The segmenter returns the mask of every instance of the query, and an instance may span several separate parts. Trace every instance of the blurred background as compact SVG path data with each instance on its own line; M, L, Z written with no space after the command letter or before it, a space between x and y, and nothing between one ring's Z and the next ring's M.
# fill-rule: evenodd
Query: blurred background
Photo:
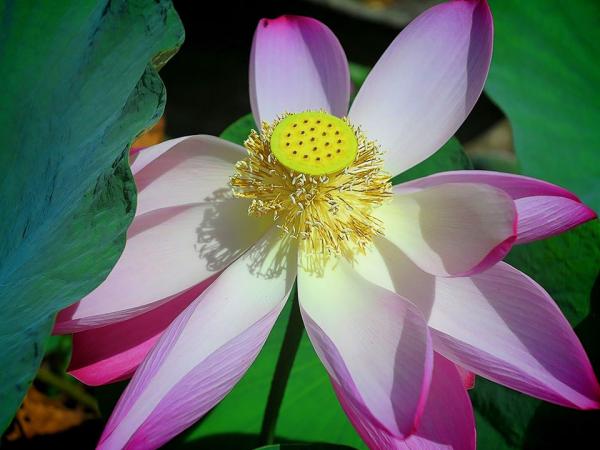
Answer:
M144 147L168 138L200 133L220 135L232 122L250 113L248 90L248 62L254 28L260 18L291 14L312 16L327 24L339 38L352 65L353 79L361 81L402 27L421 12L439 1L399 0L290 0L194 2L178 0L173 2L185 27L186 38L182 47L160 72L167 89L167 101L164 115L160 122L134 143L133 147ZM11 426L2 438L2 449L47 448L93 448L124 383L98 388L85 387L65 373L71 349L70 337L52 337L46 348L46 356L34 383ZM583 413L562 409L533 400L478 379L472 398L477 413L479 449L558 448L581 448L600 423L598 413ZM511 262L531 275L538 274L538 279L555 297L578 333L596 366L598 361L598 266L598 226L551 241L548 247L535 247L538 257L524 251L515 253ZM516 66L505 69L501 66L494 77L492 89L484 93L470 116L458 132L457 137L476 168L510 171L537 166L524 159L517 164L510 122L495 102L511 106L521 98L502 100L503 76L507 71L517 78L523 73ZM302 402L321 400L327 405L333 396L321 368L313 369L314 356L305 356L311 360L292 373L298 383L310 383L316 369L322 383L311 392L311 401L296 392L286 397L282 413L291 417L278 431L281 441L328 440L364 448L336 405L331 417L314 418L316 409ZM244 385L234 393L234 399L170 444L168 448L231 449L254 449L264 399L252 404L233 404L251 388ZM540 45L533 53L552 45L549 56L542 52L542 62L552 73L563 56L569 55L580 63L583 53L600 56L598 45L585 31L600 23L591 17L575 47L563 46L563 24L573 24L574 13L553 2L543 22L541 10L526 5L511 19L506 2L495 1L491 7L503 8L504 20L496 30L509 33L508 22L526 27L539 20L541 38L533 41ZM540 85L538 106L514 115L518 121L538 119L546 98L553 105L568 103L564 109L578 108L566 99L576 98L591 112L583 117L587 122L598 116L599 101L586 95L590 87L597 90L599 75L586 62L576 78L574 87L550 76ZM561 120L560 111L548 109L548 118L534 121L536 133L552 133L553 125ZM514 32L515 39L498 50L501 56L524 43ZM581 286L576 289L569 287L568 280L575 273ZM577 17L589 16L590 9L583 1ZM590 190L575 186L575 193L591 197ZM559 145L559 137L568 142L574 131L552 138ZM589 132L580 121L573 134ZM539 67L534 65L525 71L525 75L535 74ZM536 92L522 103L536 104ZM588 151L594 138L578 145ZM313 422L305 428L300 423L312 415ZM544 169L550 176L556 168L554 163ZM588 168L598 164L598 157L589 160ZM526 155L528 140L520 133ZM542 38L556 35L556 41L549 43ZM269 374L261 376L268 390ZM299 359L311 349L300 348ZM521 55L520 63L527 65L527 55ZM508 77L516 87L522 82ZM529 168L525 173L540 176ZM569 157L557 153L557 160ZM572 267L564 269L566 259ZM490 96L499 93L493 101Z

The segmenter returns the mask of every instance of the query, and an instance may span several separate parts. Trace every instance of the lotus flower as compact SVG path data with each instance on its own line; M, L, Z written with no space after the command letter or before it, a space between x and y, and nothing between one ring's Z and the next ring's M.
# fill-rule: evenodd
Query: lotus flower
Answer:
M468 449L475 447L475 424L467 390L476 374L546 401L573 408L590 409L599 407L599 385L583 348L561 312L542 286L502 261L512 245L544 238L594 218L595 214L568 191L545 182L521 176L481 171L444 172L392 187L389 179L435 153L453 134L471 111L483 88L491 59L493 30L490 9L484 0L458 0L432 7L407 26L391 44L367 78L348 112L350 85L347 61L338 40L326 26L312 18L289 16L259 21L251 52L250 83L252 112L261 129L249 136L244 148L211 136L192 136L171 140L142 151L131 165L139 193L136 213L123 254L103 285L58 316L55 332L74 333L73 375L89 384L102 384L134 375L107 424L98 448L156 448L199 419L229 392L256 358L297 280L299 304L308 336L329 374L340 403L359 434L371 449L444 448Z

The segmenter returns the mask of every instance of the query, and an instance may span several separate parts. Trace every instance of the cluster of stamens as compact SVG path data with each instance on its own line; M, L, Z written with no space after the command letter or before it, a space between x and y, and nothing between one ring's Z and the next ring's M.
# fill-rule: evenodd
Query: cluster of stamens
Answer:
M382 204L391 194L390 176L384 171L380 150L375 142L367 140L363 133L344 119L333 118L323 111L282 116L271 124L264 122L260 133L253 130L244 144L250 156L236 164L236 171L230 181L235 197L250 199L249 214L256 216L272 215L274 221L279 228L290 237L298 240L299 250L315 271L321 269L323 257L331 255L340 255L352 261L355 252L363 252L377 234L383 233L382 224L372 213L373 209ZM300 124L299 136L303 136L302 131L317 127L322 122L324 128L343 132L345 141L353 141L355 148L349 143L343 146L340 138L332 130L332 139L336 145L324 144L330 141L322 139L321 145L311 145L307 150L301 149L303 144L289 145L303 138L287 135ZM337 158L333 157L338 148ZM310 142L311 135L305 141Z

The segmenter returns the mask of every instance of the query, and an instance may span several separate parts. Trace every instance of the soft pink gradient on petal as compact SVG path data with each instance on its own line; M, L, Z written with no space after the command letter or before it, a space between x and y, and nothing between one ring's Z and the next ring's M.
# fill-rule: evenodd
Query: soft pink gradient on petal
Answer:
M393 244L384 238L375 238L375 247L365 256L360 256L355 265L355 269L362 275L369 280L387 289L394 291L403 297L415 302L418 307L422 308L422 313L429 318L435 294L435 276L424 272L419 268ZM472 389L475 384L475 374L456 364L465 389Z
M125 248L120 258L106 280L97 288L77 303L61 311L57 317L54 332L60 334L76 332L129 319L155 308L227 267L246 249L258 240L265 230L261 223L248 216L246 203L237 199L228 199L156 210L136 217L128 230Z
M235 163L245 158L247 154L243 147L215 137L200 135L169 141L174 143L168 150L143 166L134 164L137 168L134 177L138 193L136 215L140 215L153 210L192 203L209 202L222 198L227 198L230 194L229 180L233 173ZM153 153L153 147L143 151Z
M114 382L129 378L134 372L172 321L216 279L217 274L179 295L162 305L146 313L121 322L73 334L73 351L68 372L78 380L88 385L96 386Z
M600 394L597 381L584 349L563 314L543 288L524 274L504 263L499 263L486 271L471 277L436 277L420 269L397 247L389 241L379 238L374 249L365 256L357 258L355 269L365 278L410 300L426 317L433 337L434 349L464 369L530 395L562 405L584 409L597 408Z
M596 213L585 205L577 201L562 197L544 196L517 199L515 202L519 216L518 231L518 238L517 243L524 243L542 239L562 233L572 228L596 218Z
M426 406L418 429L405 440L400 440L384 430L375 427L347 400L339 386L334 381L334 388L342 406L360 436L371 449L402 450L464 450L475 449L475 425L473 412L469 397L464 389L455 365L440 355L435 353L432 379Z
M218 349L182 378L177 386L171 389L167 395L161 399L154 412L141 426L127 444L127 448L158 448L173 436L182 432L221 401L245 373L259 353L283 306L282 303L239 335ZM98 448L105 448L102 443Z
M103 433L98 448L105 449L138 448L157 448L205 414L229 392L255 359L282 308L293 285L296 273L296 254L281 242L278 230L273 230L228 269L170 325L137 371L118 403Z
M482 271L499 261L507 254L516 238L517 216L513 200L503 191L494 187L482 184L458 183L450 183L421 189L395 187L392 201L374 211L383 220L386 238L396 245L420 267L427 272L442 276L463 276Z
M463 381L456 366L438 353L435 353L433 375L429 395L421 423L416 433L408 438L403 444L398 446L399 449L413 450L422 449L449 449L474 450L476 446L476 440L475 421L470 399L463 385Z
M437 278L436 283L436 292L429 322L436 350L466 369L504 385L536 397L565 406L583 409L599 408L600 388L584 349L567 321L549 295L536 283L524 274L504 263L499 263L491 269L469 278Z
M350 110L349 117L355 124L361 126L369 138L377 140L385 151L386 169L393 175L403 172L437 151L456 131L471 111L480 95L487 77L492 52L493 30L492 16L486 1L451 1L431 8L419 16L405 28L391 44L370 73L354 101Z
M190 136L169 141L145 149L131 166L138 191L136 215L128 231L124 251L105 281L79 302L61 311L57 318L54 333L71 333L126 320L153 309L225 268L258 239L268 228L266 221L250 218L247 213L248 202L233 198L228 184L236 161L244 157L243 148L214 137L206 136Z
M413 433L417 427L425 405L432 370L432 354L428 332L425 322L417 309L398 295L372 284L353 271L346 263L340 261L336 267L327 268L324 277L318 277L300 270L298 278L299 301L307 332L317 353L327 369L338 394L366 421L373 427L398 438L403 438Z
M263 19L259 22L254 37L250 60L250 98L252 111L256 122L259 126L263 120L270 122L286 112L293 113L309 110L324 110L338 116L346 116L350 92L350 80L347 59L339 42L330 29L320 22L312 18L297 16L282 16L276 19Z
M518 175L497 172L468 170L462 171L443 172L398 185L397 189L424 188L447 183L478 183L487 184L503 190L515 200L518 218L518 238L516 243L523 243L546 238L560 233L597 217L596 213L584 204L572 193L560 187L544 181Z

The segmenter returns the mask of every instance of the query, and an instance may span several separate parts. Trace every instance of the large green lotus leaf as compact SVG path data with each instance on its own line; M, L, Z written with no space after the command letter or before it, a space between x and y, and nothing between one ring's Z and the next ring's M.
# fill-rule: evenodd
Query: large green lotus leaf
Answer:
M125 230L135 210L135 191L127 161L128 146L135 136L159 117L165 103L165 89L155 70L173 54L184 36L181 25L170 1L84 0L73 2L42 2L31 0L7 0L0 3L0 72L3 82L0 121L3 138L0 148L0 306L3 312L0 333L0 431L9 423L37 369L56 311L76 301L98 285L106 276L122 250Z
M204 418L175 441L170 444L168 448L185 448L191 444L209 448L221 448L252 449L260 444L258 440L270 386L290 313L289 301L260 354L250 369L228 396ZM345 415L337 400L326 372L305 333L299 347L285 393L276 429L277 442L333 442L361 449L366 449ZM410 174L401 177L402 181L445 170L469 169L470 163L457 140L451 139L438 153L411 170ZM235 122L223 132L222 137L241 145L255 124L249 114Z
M562 1L558 0L490 0L495 22L494 56L486 88L487 92L508 116L513 127L516 151L523 173L559 184L575 192L593 208L600 210L600 166L599 162L600 136L598 129L600 122L600 71L597 64L600 59L600 2L587 0Z

